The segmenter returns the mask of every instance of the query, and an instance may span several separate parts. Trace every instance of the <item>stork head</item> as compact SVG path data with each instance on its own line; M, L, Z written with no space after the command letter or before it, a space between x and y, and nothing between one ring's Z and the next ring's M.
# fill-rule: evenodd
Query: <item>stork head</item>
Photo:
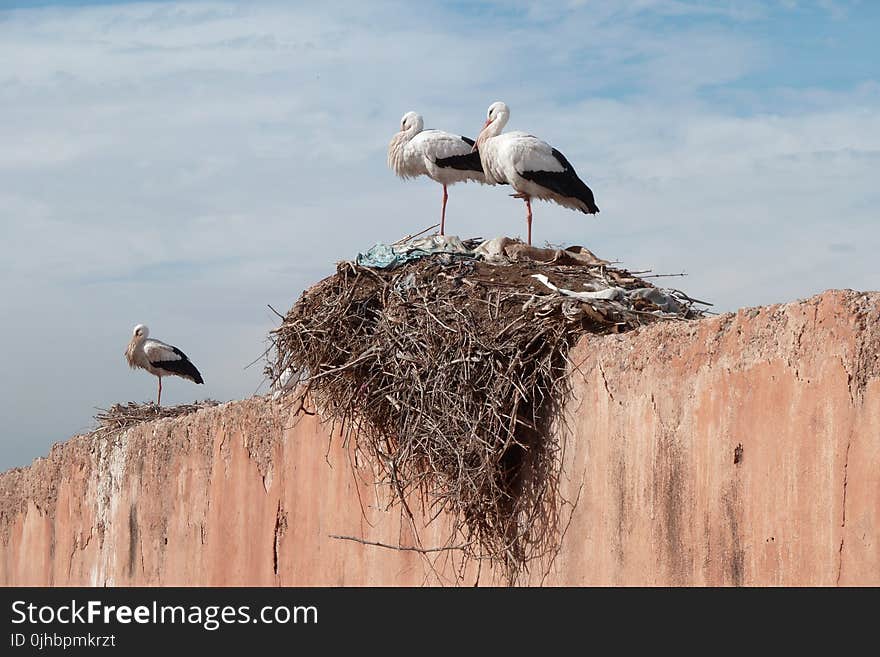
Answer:
M410 132L414 134L420 132L423 128L423 118L418 113L410 111L403 115L401 122L401 132Z
M133 332L133 341L139 341L143 340L147 338L149 334L149 330L147 326L142 324L139 324L134 327Z
M474 149L478 149L481 144L487 139L498 135L506 124L509 118L509 110L506 104L500 101L496 101L487 109L487 118L479 135L476 141Z
M500 121L502 116L506 118L509 117L509 110L506 104L501 101L497 101L490 105L487 111L487 125L494 121Z
M398 176L407 177L411 175L407 170L407 164L404 151L407 144L421 132L423 128L423 119L418 113L410 111L403 115L400 122L400 130L394 134L389 142L387 160L389 166Z

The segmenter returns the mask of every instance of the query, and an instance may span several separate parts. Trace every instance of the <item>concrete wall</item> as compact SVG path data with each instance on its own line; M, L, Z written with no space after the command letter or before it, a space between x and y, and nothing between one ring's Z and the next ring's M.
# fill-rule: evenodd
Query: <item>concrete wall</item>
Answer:
M880 293L830 292L803 302L753 309L698 322L661 324L630 334L584 339L572 354L574 398L569 405L561 490L564 533L556 559L535 565L520 583L558 585L843 585L880 584ZM431 553L430 557L330 538L335 533L396 545L413 546L413 533L365 468L351 467L356 457L312 417L295 418L283 403L254 398L136 427L117 437L78 436L53 447L48 457L0 475L0 585L396 585L504 583L487 565L462 569L456 552ZM418 530L423 547L441 546L449 537L443 518Z

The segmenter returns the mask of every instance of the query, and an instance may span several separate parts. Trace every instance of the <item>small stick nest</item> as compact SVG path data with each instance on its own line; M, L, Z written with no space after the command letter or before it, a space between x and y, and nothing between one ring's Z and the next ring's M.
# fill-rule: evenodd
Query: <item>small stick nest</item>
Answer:
M583 291L585 283L595 287L647 288L654 287L623 270L601 265L557 265L527 260L495 265L465 257L437 253L391 270L377 270L342 261L334 274L305 291L271 336L276 351L265 372L276 388L300 384L300 409L307 393L323 419L341 428L345 442L367 457L380 481L387 483L412 521L407 500L420 499L429 520L446 511L454 522L449 544L463 546L466 558L488 558L503 565L510 582L530 560L554 550L559 528L556 493L564 431L563 405L570 392L567 353L585 333L620 332L663 318L685 319L701 315L687 303L677 315L662 313L645 300L581 300L551 291L531 275L544 274L559 288Z
M221 402L214 400L207 399L190 404L184 404L173 406L158 406L154 403L139 404L135 402L129 402L125 405L118 403L113 405L108 409L100 409L95 418L99 425L94 433L117 433L144 422L168 418L174 418L189 414L201 409L216 406Z

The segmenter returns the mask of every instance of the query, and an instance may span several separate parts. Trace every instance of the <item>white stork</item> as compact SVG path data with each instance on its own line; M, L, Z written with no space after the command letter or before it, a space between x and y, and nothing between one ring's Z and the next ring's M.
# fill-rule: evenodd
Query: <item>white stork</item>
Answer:
M389 144L387 160L390 168L400 177L405 179L425 175L443 185L442 209L439 235L443 235L445 227L445 213L448 195L447 186L459 182L473 180L484 183L484 177L479 155L473 152L474 141L466 137L432 129L424 130L422 116L414 112L408 112L401 118L401 130L393 136Z
M504 102L495 102L488 109L487 119L473 149L479 153L487 184L510 184L516 193L511 196L525 200L527 211L528 244L531 244L531 225L532 221L531 198L551 200L563 206L589 214L599 213L592 191L578 176L575 170L563 154L545 142L525 132L516 131L501 133L509 118L509 109Z
M184 353L176 347L154 339L149 339L149 330L147 326L140 324L134 327L133 336L125 353L130 368L140 367L158 377L158 389L157 406L161 404L162 376L176 375L199 384L204 384L201 374Z

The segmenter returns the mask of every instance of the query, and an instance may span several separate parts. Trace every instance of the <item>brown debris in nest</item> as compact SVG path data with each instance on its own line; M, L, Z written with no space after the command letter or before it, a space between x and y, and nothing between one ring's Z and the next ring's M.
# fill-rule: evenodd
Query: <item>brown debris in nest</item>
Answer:
M686 300L677 314L660 313L655 305L643 299L578 299L550 289L532 275L543 274L560 290L653 288L651 284L599 260L594 264L560 264L523 260L492 264L461 255L434 254L390 270L374 269L347 262L339 263L336 273L306 291L271 335L276 351L266 373L276 388L290 389L298 382L301 401L307 393L322 417L340 427L348 445L367 457L380 481L386 482L412 521L407 501L421 500L427 519L446 511L454 525L448 543L462 548L467 558L489 559L502 565L511 583L530 560L554 552L559 536L559 502L556 491L565 431L562 407L570 392L567 353L580 337L588 333L620 332L660 319L683 319L701 316Z
M207 399L189 404L184 404L173 406L158 406L154 403L139 404L135 402L113 404L109 409L100 409L95 418L99 426L92 434L98 435L123 431L131 427L142 423L159 419L174 418L187 415L201 409L216 406L221 402L214 400Z

